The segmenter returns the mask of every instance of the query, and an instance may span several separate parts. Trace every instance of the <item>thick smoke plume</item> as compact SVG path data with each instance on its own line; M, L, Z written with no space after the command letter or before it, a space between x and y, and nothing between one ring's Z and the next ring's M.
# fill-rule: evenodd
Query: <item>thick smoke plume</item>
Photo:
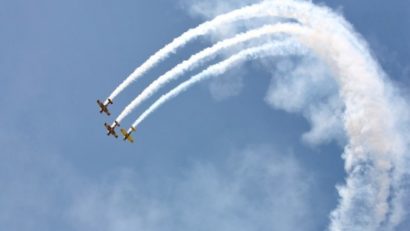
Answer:
M225 17L233 19L228 21L234 24L240 19L247 19L266 16L294 19L309 32L303 33L286 32L301 44L312 51L319 58L328 65L338 85L340 96L344 103L343 126L348 140L343 155L347 175L345 185L337 186L340 197L338 207L331 213L329 229L334 231L343 230L391 230L398 226L407 216L405 206L409 191L409 178L410 172L406 169L409 163L409 145L408 120L402 119L403 115L409 114L407 105L398 95L396 90L387 79L384 73L370 52L366 43L347 21L327 7L317 6L310 2L286 0L264 2L228 13L206 23L210 28L192 36L183 36L174 40L179 42L171 43L169 52L163 52L161 56L152 59L151 64L159 62L177 48L196 38L198 34L206 36L211 30L217 30L220 20ZM254 51L245 50L220 63L206 69L204 73L220 74L234 63L247 58L253 57ZM149 109L140 116L134 125L138 125L150 112L163 102L166 97L164 96ZM170 92L168 96L172 98L177 93L187 89L191 85L189 80ZM192 83L202 80L203 75L193 77ZM239 13L244 15L236 17L231 16ZM256 54L256 58L262 57Z

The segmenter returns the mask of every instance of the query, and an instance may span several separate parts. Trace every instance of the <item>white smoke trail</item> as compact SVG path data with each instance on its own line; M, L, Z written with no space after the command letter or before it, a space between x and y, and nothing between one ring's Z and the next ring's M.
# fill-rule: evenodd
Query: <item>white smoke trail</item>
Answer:
M242 8L217 17L210 21L208 21L194 28L187 31L162 48L157 52L146 60L142 65L135 69L133 73L128 76L111 94L108 98L113 100L119 94L129 85L133 82L137 80L150 69L156 65L161 61L166 58L171 54L175 52L178 48L182 47L189 42L196 38L207 34L216 28L221 25L228 24L239 20L250 19L254 17L261 17L260 13L263 13L267 3L265 3L248 6Z
M338 36L323 34L318 31L313 37L307 38L306 43L322 57L332 67L340 86L340 92L346 107L344 122L345 129L349 138L349 143L343 156L346 160L345 167L348 174L346 185L338 188L341 198L339 206L332 214L331 230L379 230L383 223L387 222L390 209L388 201L391 195L390 191L393 186L390 176L393 160L388 156L394 153L394 132L392 128L394 121L390 112L385 93L386 90L378 69L372 59L368 59L363 55L346 40ZM323 44L329 45L323 48Z
M160 106L177 96L188 89L195 84L208 78L222 74L237 64L249 59L256 59L265 57L269 56L286 55L295 53L303 53L303 49L292 42L280 42L278 41L274 43L270 43L259 46L246 49L216 64L210 66L198 74L185 81L167 93L163 95L156 101L145 111L143 112L133 124L132 126L136 127L147 117L152 113L157 110Z
M300 31L307 30L296 24L285 23L283 24L269 25L239 34L232 38L221 41L212 46L201 51L193 55L188 59L179 64L155 80L147 87L128 105L125 108L116 119L119 123L143 102L158 91L163 86L171 81L176 79L187 71L191 70L204 62L218 54L218 52L244 42L256 39L262 36L271 35L279 33L303 33Z
M400 128L400 121L398 111L408 111L399 105L392 105L390 101L399 99L394 95L394 89L387 81L383 72L369 52L367 45L363 40L343 18L331 12L328 8L316 6L309 2L281 1L284 5L277 9L267 8L265 12L288 12L287 17L293 17L316 31L308 36L298 36L301 42L310 48L326 62L330 65L340 86L340 94L345 103L344 126L349 139L343 155L347 174L346 185L337 187L341 198L338 206L331 214L330 230L393 230L406 216L406 210L403 206L404 200L408 191L408 178L409 172L403 163L409 163L408 150L409 143L408 136Z
M275 1L264 1L260 3L238 9L216 17L212 20L205 22L198 26L187 31L162 48L150 57L121 83L110 95L104 103L108 103L108 99L114 100L123 90L133 82L137 80L149 70L163 60L176 51L177 49L182 47L194 39L208 34L220 26L236 22L240 20L248 20L254 18L261 18L269 16L278 17L284 17L297 18L301 23L309 25L309 12L311 11L312 5L308 4L284 0L279 0ZM349 36L349 32L344 35Z

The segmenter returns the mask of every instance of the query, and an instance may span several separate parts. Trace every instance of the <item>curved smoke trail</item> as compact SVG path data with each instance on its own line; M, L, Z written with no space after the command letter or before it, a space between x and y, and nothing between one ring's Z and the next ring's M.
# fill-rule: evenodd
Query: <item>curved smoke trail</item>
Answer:
M240 20L249 19L253 17L260 17L260 15L263 11L265 7L264 3L258 4L244 7L240 9L221 15L210 21L204 23L200 25L195 28L189 30L168 44L150 57L121 83L111 94L108 98L113 100L119 94L129 85L133 82L137 80L149 70L171 54L175 52L178 48L182 47L187 43L200 36L206 35L214 29L221 25L228 24Z
M387 81L384 73L371 55L365 41L353 29L349 23L326 7L318 7L309 2L289 1L283 0L278 8L268 8L264 11L274 14L276 12L287 12L286 17L292 17L315 31L307 36L297 36L300 42L312 50L331 67L340 88L340 93L345 105L345 110L343 118L344 127L349 140L344 152L345 168L347 173L346 184L338 187L340 198L338 206L331 214L330 230L391 230L398 226L406 216L405 200L408 195L408 180L409 172L404 165L409 162L409 138L400 125L402 121L398 112L408 112L403 101L396 95L394 87ZM394 105L390 104L394 99L398 103Z
M303 24L309 25L309 14L312 10L312 6L308 3L296 2L285 0L280 0L276 1L264 1L260 3L238 9L216 17L215 18L187 31L162 48L149 58L140 66L135 69L109 96L105 103L108 103L108 99L114 100L123 90L133 82L137 80L141 77L148 71L177 50L185 45L189 42L201 36L207 35L220 26L236 22L242 20L248 20L254 18L261 18L269 16L274 17L285 17L296 18ZM344 35L349 37L349 32ZM328 14L325 16L329 18Z
M279 42L270 43L263 45L246 49L216 64L210 66L198 74L185 81L177 86L167 93L163 95L157 100L146 110L141 114L133 124L132 127L138 127L141 122L165 103L174 98L185 91L191 87L195 84L208 78L222 74L234 66L243 62L247 60L251 60L263 58L269 56L274 56L294 54L303 54L303 49L293 43L289 42Z
M179 64L155 80L147 87L128 105L125 108L116 119L119 123L143 102L157 92L161 87L178 78L186 72L191 70L217 55L221 50L230 48L243 42L254 40L263 36L272 35L280 33L301 33L305 28L293 23L282 23L284 24L268 25L239 34L232 38L221 41L212 46L205 49L193 55L188 59Z

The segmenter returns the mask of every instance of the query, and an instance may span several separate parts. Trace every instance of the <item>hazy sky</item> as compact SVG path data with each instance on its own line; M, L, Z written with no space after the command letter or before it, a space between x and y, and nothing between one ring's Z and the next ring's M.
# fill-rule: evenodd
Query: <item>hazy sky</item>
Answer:
M308 112L295 113L304 99L319 99L330 96L330 104L338 102L335 86L327 68L312 57L276 58L271 60L272 71L264 68L259 63L249 62L214 80L205 82L191 89L147 118L135 134L135 144L129 144L106 136L103 123L112 119L98 113L96 99L105 99L122 80L155 51L186 30L199 24L217 12L257 1L141 0L105 1L89 0L54 1L50 0L0 0L0 148L0 230L11 230L217 230L325 230L329 222L329 214L337 205L338 196L335 186L344 182L345 175L342 157L344 136L336 126L326 132L328 137L319 137L310 127ZM346 18L368 42L373 53L389 76L409 97L410 81L410 30L410 2L406 0L387 1L377 0L348 1L330 0L320 2L343 14ZM154 78L208 44L206 40L194 42L148 73L143 80L134 84L116 99L111 108L115 116ZM294 94L289 95L289 103L280 110L273 108L269 92L277 92L289 85ZM145 104L122 123L123 127L128 127L149 103ZM314 88L318 84L323 87L318 93L300 92L297 87ZM408 230L410 219L399 230ZM315 145L317 138L325 143ZM299 66L309 67L309 73ZM290 81L287 77L293 77L299 81Z

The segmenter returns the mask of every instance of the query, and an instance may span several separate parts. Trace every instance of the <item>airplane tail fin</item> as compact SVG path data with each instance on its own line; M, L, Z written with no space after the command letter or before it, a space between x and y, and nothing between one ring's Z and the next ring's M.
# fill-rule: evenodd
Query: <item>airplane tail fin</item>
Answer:
M108 102L109 104L113 104L113 101L109 98L108 97Z
M119 121L114 121L115 125L119 127L121 125L117 122Z

